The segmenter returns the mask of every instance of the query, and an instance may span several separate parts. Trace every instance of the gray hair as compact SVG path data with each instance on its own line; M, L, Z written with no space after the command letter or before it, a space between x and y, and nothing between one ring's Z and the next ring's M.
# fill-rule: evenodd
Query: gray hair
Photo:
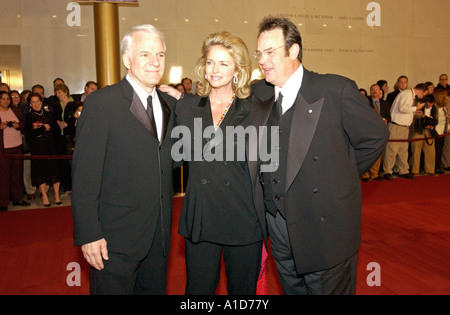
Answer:
M164 46L164 50L166 50L166 45L164 39L164 34L153 26L153 25L148 24L144 24L142 25L134 26L130 31L126 33L121 42L121 51L122 55L127 53L127 52L129 48L132 43L134 34L141 31L146 32L147 32L158 37L162 40Z

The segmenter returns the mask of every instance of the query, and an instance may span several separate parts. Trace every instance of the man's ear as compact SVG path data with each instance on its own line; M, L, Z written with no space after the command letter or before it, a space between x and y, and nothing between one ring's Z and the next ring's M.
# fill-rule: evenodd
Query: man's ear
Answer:
M296 43L294 43L289 50L291 59L293 60L297 59L300 52L300 48L298 44Z
M130 61L131 63L129 56L127 54L123 54L122 58L124 66L129 70L130 68Z

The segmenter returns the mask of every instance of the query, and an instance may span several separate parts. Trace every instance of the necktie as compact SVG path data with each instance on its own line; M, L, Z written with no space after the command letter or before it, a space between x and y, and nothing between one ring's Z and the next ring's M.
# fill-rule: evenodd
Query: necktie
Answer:
M155 136L157 136L157 130L154 116L153 111L153 109L152 96L150 95L147 100L147 113L150 119L151 124L154 131L155 132Z
M379 115L380 113L380 109L379 111L378 102L380 101L375 101L373 102L375 110Z
M283 96L280 91L277 100L275 104L276 111L279 116L279 118L281 118L283 113L282 112L282 102Z

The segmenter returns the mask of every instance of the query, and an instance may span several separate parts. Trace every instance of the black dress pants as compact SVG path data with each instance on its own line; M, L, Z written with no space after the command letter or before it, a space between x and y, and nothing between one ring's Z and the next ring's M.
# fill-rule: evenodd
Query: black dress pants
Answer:
M282 215L278 212L275 218L269 213L266 214L273 256L276 264L279 277L285 295L354 295L356 290L357 253L336 266L326 270L304 274L297 274L293 255L287 228L286 222Z
M262 245L262 241L254 244L242 246L228 246L206 242L193 243L189 240L185 238L186 258L186 270L187 274L186 295L214 295L220 279L221 263L222 251L225 264L225 268L227 277L227 287L229 295L256 295L256 287L261 265Z
M104 269L99 271L91 267L90 274L90 295L166 295L167 277L168 256L164 256L160 223L158 222L156 231L152 246L147 256L141 261L134 262L126 260L124 255L108 252L109 260L104 260Z

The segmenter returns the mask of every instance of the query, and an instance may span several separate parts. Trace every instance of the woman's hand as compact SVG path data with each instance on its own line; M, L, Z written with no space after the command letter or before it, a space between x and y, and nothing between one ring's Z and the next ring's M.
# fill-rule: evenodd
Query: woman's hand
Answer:
M166 93L178 100L180 99L183 93L176 89L170 86L166 85L161 85L158 89L165 93Z

